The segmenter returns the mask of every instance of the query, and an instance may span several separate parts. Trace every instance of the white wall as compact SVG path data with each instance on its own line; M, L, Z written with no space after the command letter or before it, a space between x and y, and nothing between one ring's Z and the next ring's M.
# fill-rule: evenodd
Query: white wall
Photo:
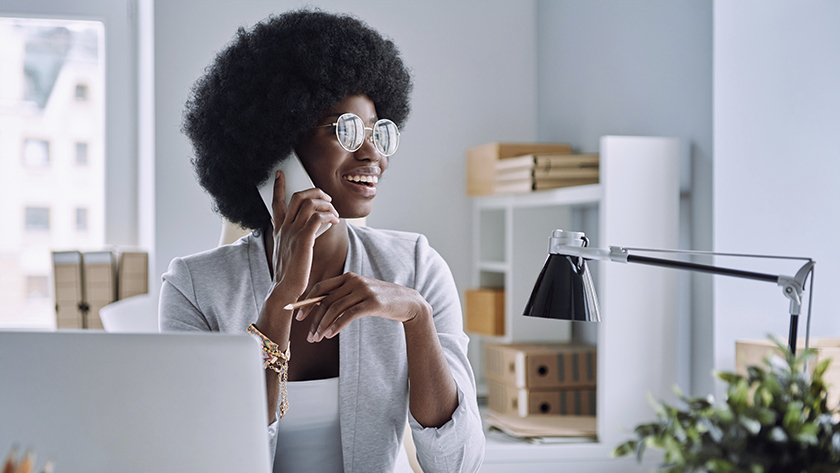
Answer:
M714 240L715 250L809 256L816 259L812 336L840 336L840 320L835 312L840 304L840 256L834 248L840 227L837 190L840 178L840 3L835 1L745 0L714 2ZM770 284L718 277L715 281L715 368L731 370L734 366L734 340L748 338L764 338L768 331L786 340L788 332L787 302L779 289ZM760 271L793 275L800 265L782 261L766 262L738 261ZM804 336L805 324L803 313L799 334Z
M404 131L399 152L392 158L367 224L376 227L422 232L450 264L461 291L469 284L470 266L470 207L465 192L465 148L495 140L531 141L535 139L536 79L535 10L533 2L503 1L449 1L400 2L373 0L361 2L330 0L314 4L326 10L353 13L396 42L414 76L413 110ZM303 5L299 2L258 0L234 2L223 0L167 0L154 2L155 44L155 159L156 242L155 273L163 274L172 258L214 247L219 239L220 222L210 209L210 201L195 181L189 162L191 149L187 139L179 132L182 109L190 87L221 47L228 42L239 26L249 26L268 15ZM155 277L155 290L159 290L159 277Z
M568 142L580 152L596 152L600 136L612 134L667 136L679 138L681 143L681 248L711 250L712 86L712 4L705 0L626 0L621 2L584 0L542 0L537 2L538 22L538 134L539 140ZM680 278L679 347L679 385L688 392L707 393L711 388L711 280L709 276L674 271L674 277ZM621 241L600 241L600 246L629 244Z

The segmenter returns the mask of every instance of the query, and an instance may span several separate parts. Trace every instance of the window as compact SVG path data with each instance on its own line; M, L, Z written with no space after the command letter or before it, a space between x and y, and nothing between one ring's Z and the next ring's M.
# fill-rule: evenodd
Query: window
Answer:
M28 231L50 231L50 209L46 207L25 207L25 229Z
M30 275L26 277L26 286L25 290L27 299L39 299L48 298L50 294L49 291L49 280L48 276L40 275Z
M88 86L85 84L77 84L75 87L75 101L88 101L89 90Z
M26 166L33 167L45 167L49 165L50 161L50 147L48 141L39 139L28 139L30 138L24 140L23 153L23 161Z
M84 142L76 142L75 147L75 160L76 164L82 166L87 165L88 161L88 144Z
M137 145L136 111L125 107L106 109L109 103L130 103L137 98L138 82L122 78L137 76L138 16L125 14L138 8L137 0L0 0L0 103L0 182L0 201L14 220L0 231L0 328L50 329L55 327L55 303L49 298L28 298L28 276L47 275L52 295L52 249L102 249L108 243L129 245L135 243L137 210L136 162L132 157ZM113 182L105 189L106 167L113 170ZM116 59L105 64L106 48ZM47 142L24 145L27 138ZM86 215L77 215L77 208L86 208ZM143 22L152 19L143 9ZM143 35L151 35L148 26L143 26ZM96 18L102 21L86 21L79 18ZM87 231L76 230L86 224Z
M85 208L76 208L76 231L88 231L88 210Z

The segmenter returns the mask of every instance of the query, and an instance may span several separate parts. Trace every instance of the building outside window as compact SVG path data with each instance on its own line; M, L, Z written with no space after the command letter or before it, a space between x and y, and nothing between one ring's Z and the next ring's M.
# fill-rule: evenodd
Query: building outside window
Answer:
M25 230L31 232L46 231L50 231L50 209L46 207L25 207Z
M0 231L0 327L36 327L49 329L55 326L51 252L55 249L101 250L105 245L105 157L104 137L105 103L104 28L102 22L88 21L0 17L0 158L0 220L10 223ZM86 101L83 107L71 106L78 100Z
M88 101L88 86L85 84L77 84L75 87L75 101Z
M46 299L50 297L49 277L45 275L30 275L26 277L26 299Z
M85 142L75 142L75 154L76 158L75 160L76 164L82 166L87 164L88 160L88 144Z
M88 212L86 208L76 208L76 231L88 231Z
M23 149L23 161L26 166L31 167L47 167L50 163L50 146L47 140L28 138L24 140Z

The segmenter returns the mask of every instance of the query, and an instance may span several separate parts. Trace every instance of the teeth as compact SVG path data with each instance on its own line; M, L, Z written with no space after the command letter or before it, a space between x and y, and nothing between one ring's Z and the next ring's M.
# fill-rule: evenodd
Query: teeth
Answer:
M345 179L352 182L361 182L375 184L378 182L378 177L371 175L352 175L350 176L346 176Z

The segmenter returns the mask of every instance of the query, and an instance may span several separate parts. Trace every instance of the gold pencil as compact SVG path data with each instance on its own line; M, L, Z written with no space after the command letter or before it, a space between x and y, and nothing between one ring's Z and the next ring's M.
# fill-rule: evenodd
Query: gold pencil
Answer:
M304 300L289 304L283 307L284 310L293 310L310 305L317 303L324 299L326 295L321 296Z

